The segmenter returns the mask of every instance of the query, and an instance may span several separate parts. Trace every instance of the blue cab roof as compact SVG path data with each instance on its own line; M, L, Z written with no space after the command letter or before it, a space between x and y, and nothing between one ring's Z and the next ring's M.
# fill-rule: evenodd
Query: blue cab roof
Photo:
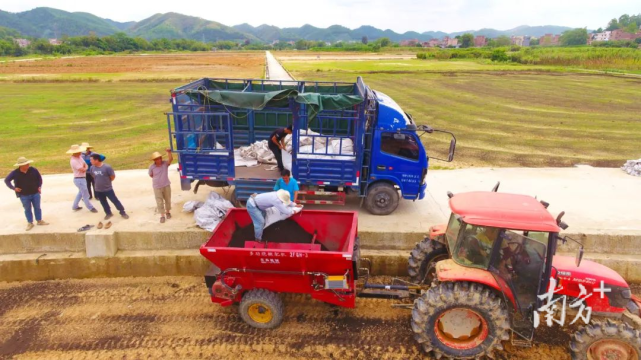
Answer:
M414 130L416 129L412 120L391 97L379 91L374 90L379 106L378 127L383 129L392 131L409 129Z

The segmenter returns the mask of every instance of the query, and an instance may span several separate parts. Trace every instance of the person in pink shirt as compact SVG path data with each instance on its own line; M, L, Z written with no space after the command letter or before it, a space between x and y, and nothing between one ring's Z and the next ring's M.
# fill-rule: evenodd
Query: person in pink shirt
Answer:
M82 199L87 209L94 213L98 212L89 200L89 193L87 189L86 173L89 168L81 156L81 153L87 150L83 147L78 145L72 145L66 154L71 154L70 164L74 175L74 185L79 189L72 206L72 210L77 211L83 209L79 205L80 200Z

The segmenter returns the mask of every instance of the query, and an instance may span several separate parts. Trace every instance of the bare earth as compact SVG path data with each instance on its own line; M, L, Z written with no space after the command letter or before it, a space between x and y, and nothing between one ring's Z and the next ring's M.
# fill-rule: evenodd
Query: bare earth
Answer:
M393 301L373 299L358 299L355 310L331 306L302 295L285 295L285 319L280 328L270 331L259 331L242 322L235 307L224 308L211 303L202 279L195 277L160 277L52 281L40 282L0 283L0 359L37 359L158 358L176 359L195 358L241 359L422 359L423 355L413 339L409 323L410 311L390 308ZM568 350L569 335L558 329L550 329L536 335L533 348L515 348L506 342L506 351L496 355L500 359L569 359Z

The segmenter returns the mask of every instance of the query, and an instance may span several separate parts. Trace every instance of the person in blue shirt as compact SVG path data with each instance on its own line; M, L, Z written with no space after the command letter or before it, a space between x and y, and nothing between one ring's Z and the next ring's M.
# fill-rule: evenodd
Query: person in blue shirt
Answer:
M285 190L289 192L290 198L295 202L297 201L298 191L299 191L299 187L296 179L291 176L291 172L286 169L281 172L282 178L278 179L273 189L275 191L281 190Z

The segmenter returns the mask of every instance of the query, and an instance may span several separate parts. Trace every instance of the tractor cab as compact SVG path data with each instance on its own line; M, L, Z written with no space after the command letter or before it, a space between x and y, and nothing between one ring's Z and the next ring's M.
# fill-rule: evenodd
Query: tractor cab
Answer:
M529 196L492 192L469 192L450 197L450 205L452 213L443 237L451 260L437 267L437 275L441 276L438 270L447 269L447 278L461 272L470 275L469 281L476 281L478 276L487 279L488 271L493 279L494 285L502 292L517 311L524 316L540 306L537 295L546 292L552 264L552 258L560 229L556 219L548 212L546 205Z

